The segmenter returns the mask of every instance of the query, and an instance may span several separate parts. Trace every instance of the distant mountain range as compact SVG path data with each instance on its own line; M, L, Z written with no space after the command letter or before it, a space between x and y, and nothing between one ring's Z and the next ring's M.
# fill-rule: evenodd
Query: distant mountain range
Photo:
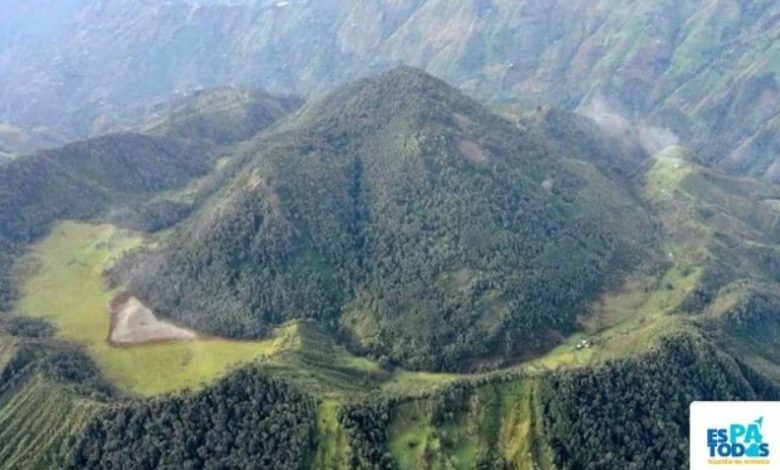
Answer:
M197 2L190 0L174 0L162 3L139 0L70 0L49 8L48 2L6 1L0 25L0 120L25 128L45 126L69 137L81 137L114 127L132 107L157 102L173 94L214 86L239 84L298 94L319 93L340 83L402 63L421 67L482 99L501 106L553 104L589 114L618 129L633 127L654 138L693 144L703 161L713 161L732 172L776 179L780 173L780 129L778 77L780 70L780 5L770 0L579 0L563 2L484 0L453 2L442 0L322 0Z

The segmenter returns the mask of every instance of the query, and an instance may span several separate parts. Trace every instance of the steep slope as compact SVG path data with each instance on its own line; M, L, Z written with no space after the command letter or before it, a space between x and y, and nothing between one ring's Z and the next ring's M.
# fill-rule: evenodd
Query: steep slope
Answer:
M777 349L780 332L779 300L776 293L780 288L780 193L775 185L753 179L730 177L695 163L691 151L673 145L646 161L646 170L635 178L643 185L644 196L659 215L664 227L665 251L670 267L659 288L678 293L675 302L666 305L666 312L680 318L693 319L719 347L775 380L780 380Z
M0 78L0 120L25 128L44 126L82 137L121 114L126 106L154 102L180 91L238 83L297 93L321 92L339 84L399 63L421 67L492 102L530 104L551 103L597 116L612 116L611 124L666 127L684 142L696 142L706 158L736 172L777 178L780 119L777 114L780 53L777 3L770 0L587 0L544 2L529 0L482 0L453 2L445 0L323 0L204 2L177 0L166 2L99 0L63 2L55 16L48 8L32 8L27 0L10 0L0 24L0 66L5 72Z
M233 336L263 336L270 326L295 318L313 318L351 338L355 347L415 367L453 369L481 356L509 357L549 346L557 332L570 332L585 302L655 248L650 218L628 192L586 160L570 158L535 129L522 129L494 115L437 79L414 69L400 68L375 78L357 82L307 106L274 133L263 138L225 168L219 177L225 185L156 252L142 258L139 274L129 281L129 288L157 312L209 332Z
M642 181L645 196L659 213L665 228L668 252L667 258L695 280L687 297L680 307L680 312L699 313L717 297L719 289L734 281L745 280L761 283L777 283L780 279L780 254L777 249L780 235L780 193L774 185L746 178L732 178L698 165L688 150L680 147L670 147L648 160L648 167Z

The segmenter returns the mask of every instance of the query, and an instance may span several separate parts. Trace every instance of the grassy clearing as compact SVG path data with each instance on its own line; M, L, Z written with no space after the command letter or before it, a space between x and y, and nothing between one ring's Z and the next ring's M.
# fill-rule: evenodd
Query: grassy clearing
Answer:
M107 304L114 294L104 289L102 273L121 253L140 244L142 240L108 225L91 225L66 222L57 226L49 237L33 247L30 255L36 261L37 269L24 281L22 298L17 307L26 314L47 319L57 327L57 336L83 344L95 360L108 380L123 389L144 395L150 395L197 387L220 376L230 367L275 352L283 340L278 338L256 342L216 340L199 340L187 342L153 344L129 348L113 348L108 343L109 320Z
M338 422L339 401L332 398L325 398L319 404L317 410L317 435L316 450L311 462L306 468L335 470L348 469L349 465L350 450L347 436L343 432Z
M531 361L524 366L529 370L552 369L563 367L582 366L628 356L645 350L663 336L674 330L687 327L682 317L673 313L675 309L697 284L700 275L699 271L683 273L676 267L672 267L660 280L648 276L627 280L620 290L603 295L601 299L591 307L591 311L580 319L581 331L569 337L560 345L540 358ZM576 346L583 338L592 342L592 347L578 350Z
M390 374L373 361L353 355L313 325L302 322L285 325L277 329L271 339L257 341L235 341L223 339L201 339L190 341L148 344L125 348L111 347L107 341L109 329L108 301L116 294L104 288L102 272L125 252L143 243L142 238L109 225L95 225L71 222L64 222L55 227L50 236L31 248L30 254L20 263L25 269L22 297L16 308L25 314L46 319L56 326L58 338L76 341L85 346L108 380L122 389L143 395L153 395L198 387L221 376L231 367L255 360L263 361L270 371L299 382L309 391L339 396L383 390L389 393L409 393L453 379L457 375L421 373L402 371Z
M538 405L534 399L537 383L534 378L523 378L512 381L485 385L476 389L460 411L438 422L434 420L435 402L431 399L419 400L402 404L395 411L389 431L388 449L400 468L444 468L467 469L476 468L480 461L499 457L513 468L525 468L540 469L552 468L549 450L543 444L538 416Z
M434 390L454 381L469 376L463 374L416 372L398 370L387 381L382 384L382 391L390 395L401 395L405 396L416 395L422 392L429 392Z

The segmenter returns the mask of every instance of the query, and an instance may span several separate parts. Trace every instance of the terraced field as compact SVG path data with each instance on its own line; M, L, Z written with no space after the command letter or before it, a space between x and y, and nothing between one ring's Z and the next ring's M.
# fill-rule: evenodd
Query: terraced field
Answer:
M97 402L77 396L68 387L46 379L40 374L33 374L0 396L0 469L36 468L57 468L55 460L66 444L69 436L73 436L83 429L87 422L103 405Z

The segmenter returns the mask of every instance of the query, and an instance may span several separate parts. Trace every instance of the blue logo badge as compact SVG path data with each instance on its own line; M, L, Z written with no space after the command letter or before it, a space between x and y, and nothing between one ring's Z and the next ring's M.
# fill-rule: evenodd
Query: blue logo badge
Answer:
M769 443L764 442L764 437L762 433L763 421L762 417L749 424L732 424L727 428L711 428L707 429L707 443L709 450L709 456L714 458L721 457L758 458L765 458L770 456L770 448Z

